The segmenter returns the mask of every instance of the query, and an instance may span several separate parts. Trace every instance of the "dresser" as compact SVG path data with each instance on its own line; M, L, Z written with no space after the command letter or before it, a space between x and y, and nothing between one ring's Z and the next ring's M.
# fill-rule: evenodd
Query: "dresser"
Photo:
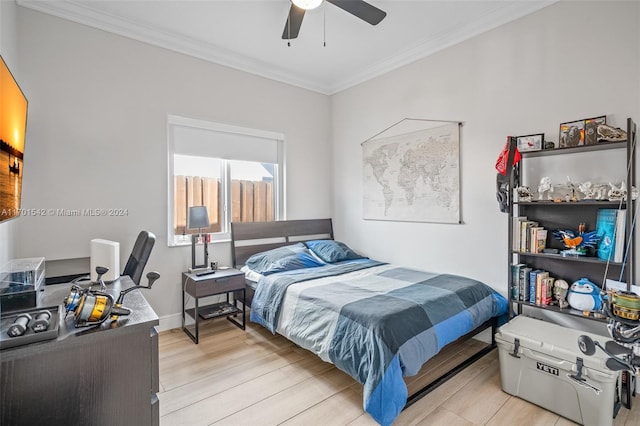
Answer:
M72 313L65 319L62 307L58 323L58 336L54 339L0 350L0 425L11 425L159 425L159 402L157 396L159 386L157 316L144 297L145 290L137 290L126 294L123 305L133 310L130 315L120 317L115 321L107 320L99 326L87 328L75 328ZM38 301L38 306L56 306L61 304L69 292L70 284L47 285ZM122 277L107 286L107 291L117 298L121 289L130 287L134 283L127 277Z

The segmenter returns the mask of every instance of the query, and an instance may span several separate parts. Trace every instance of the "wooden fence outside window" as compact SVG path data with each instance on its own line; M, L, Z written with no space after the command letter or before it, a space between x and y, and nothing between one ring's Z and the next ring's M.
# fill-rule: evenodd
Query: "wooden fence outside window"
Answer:
M220 214L220 206L222 202L221 182L219 178L215 178L191 176L174 176L174 229L175 235L186 235L198 233L200 231L186 229L188 213L188 208L192 206L205 205L208 209L210 228L200 230L204 233L222 232L222 218ZM231 222L257 222L274 220L274 205L273 182L238 180L231 180Z

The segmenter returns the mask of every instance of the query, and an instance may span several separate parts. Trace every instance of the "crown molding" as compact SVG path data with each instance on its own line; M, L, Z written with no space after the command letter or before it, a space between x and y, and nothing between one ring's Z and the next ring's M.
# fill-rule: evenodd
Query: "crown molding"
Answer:
M335 82L324 83L319 80L302 78L297 74L265 62L253 59L223 48L172 32L159 30L134 21L128 20L96 10L85 3L79 3L73 0L57 1L16 0L18 5L24 7L156 46L283 83L327 95L332 95L426 57L466 40L555 3L560 0L526 1L512 3L507 6L499 5L496 9L481 16L473 23L419 42L384 61L373 64L364 71Z
M168 31L163 31L143 25L139 22L129 20L108 14L72 0L63 2L59 1L54 2L29 0L16 0L18 5L30 9L129 38L214 63L284 83L324 94L329 95L328 87L314 80L306 79L284 69L265 62L256 60L222 48L183 35Z
M472 23L453 31L443 32L437 37L431 37L415 44L411 47L400 52L396 55L388 58L384 61L373 64L364 71L336 83L328 88L331 95L360 84L436 53L517 19L537 11L558 2L560 0L545 0L538 2L521 2L517 5L513 3L506 7L501 5L492 11L485 14Z

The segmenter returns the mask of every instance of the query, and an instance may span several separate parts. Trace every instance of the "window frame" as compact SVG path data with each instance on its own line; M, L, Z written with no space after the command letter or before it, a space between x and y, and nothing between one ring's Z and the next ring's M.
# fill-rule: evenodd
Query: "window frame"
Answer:
M187 127L221 133L228 133L230 138L234 135L255 137L276 142L277 158L274 176L274 216L277 221L285 218L284 208L285 204L284 165L284 134L270 131L235 126L176 115L167 114L167 181L168 185L167 226L167 246L172 247L178 247L191 244L189 237L182 241L176 241L174 215L175 188L174 183L174 163L175 145L173 128L177 126ZM230 205L231 195L231 171L229 165L231 160L254 161L243 158L220 158L223 162L221 174L222 209L222 232L210 233L212 242L232 240L230 227L231 217Z

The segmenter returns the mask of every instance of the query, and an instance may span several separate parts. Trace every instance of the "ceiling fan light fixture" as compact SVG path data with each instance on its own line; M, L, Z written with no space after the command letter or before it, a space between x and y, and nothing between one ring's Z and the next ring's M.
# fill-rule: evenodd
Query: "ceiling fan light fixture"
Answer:
M317 8L322 2L324 0L291 0L293 4L300 8L305 10L309 10Z

